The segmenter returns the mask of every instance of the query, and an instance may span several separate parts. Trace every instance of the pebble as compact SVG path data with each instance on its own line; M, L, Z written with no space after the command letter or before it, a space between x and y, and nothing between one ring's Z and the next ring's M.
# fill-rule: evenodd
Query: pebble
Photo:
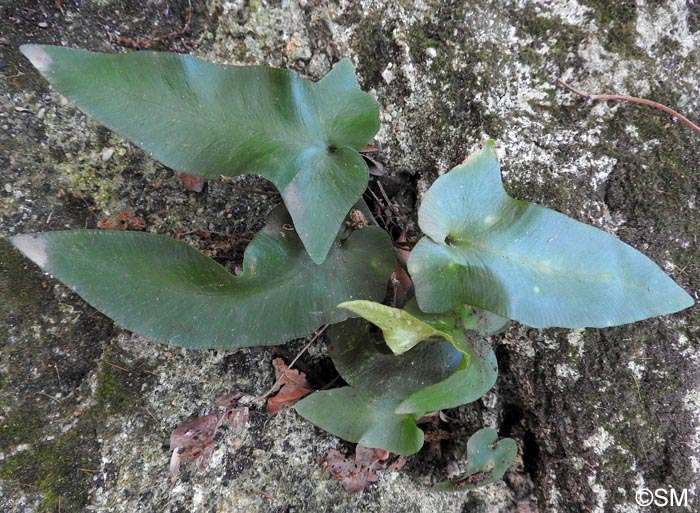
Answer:
M381 75L386 84L390 84L395 78L395 76L393 70L392 71L393 65L389 64L385 70L383 71Z
M108 161L113 155L115 151L114 148L104 148L101 154L101 160L104 162Z
M39 21L38 26L42 28L46 28L48 27L48 23L46 22L40 22Z
M4 186L4 190L8 193L12 193L13 189L12 184L8 183L7 182Z
M425 53L428 58L429 59L433 59L437 56L437 52L435 48L431 47L427 47L429 48L426 48Z

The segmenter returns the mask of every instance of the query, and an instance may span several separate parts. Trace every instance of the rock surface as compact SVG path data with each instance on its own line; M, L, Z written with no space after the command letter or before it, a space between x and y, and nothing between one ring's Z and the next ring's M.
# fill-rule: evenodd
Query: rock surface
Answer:
M16 49L24 42L52 43L103 51L122 51L130 45L187 52L218 62L265 64L289 68L317 80L342 56L356 64L362 85L380 101L383 127L376 138L388 175L386 187L413 222L419 194L487 137L497 139L507 187L512 196L538 202L608 231L649 255L696 298L700 287L700 146L698 136L659 112L625 103L589 103L554 85L561 77L583 90L647 97L671 106L697 121L700 110L700 3L671 0L514 0L502 1L194 0L189 33L183 33L189 7L186 0L85 0L78 2L20 0L0 8L0 478L0 511L209 512L221 511L562 512L628 512L648 510L635 505L635 492L641 488L689 490L687 511L697 511L700 470L700 310L696 307L669 317L606 330L532 330L517 326L495 340L501 373L497 388L478 403L449 412L451 431L464 434L443 444L444 461L435 462L422 453L360 494L348 495L324 475L317 461L330 447L350 452L350 446L316 429L289 410L273 417L254 409L246 435L227 433L204 471L187 464L174 487L168 478L169 432L189 415L209 413L215 398L237 390L260 394L273 383L272 356L293 357L303 342L257 351L187 351L161 346L121 330L63 286L38 271L5 241L15 233L95 226L106 221L182 238L236 266L248 232L258 230L275 197L248 193L211 181L203 193L186 192L176 176L132 145L85 117L46 85ZM502 482L469 494L435 494L427 485L465 464L466 436L485 424L518 441L521 457ZM315 346L298 364L317 386L334 379L323 347ZM253 177L236 180L239 187L266 187Z

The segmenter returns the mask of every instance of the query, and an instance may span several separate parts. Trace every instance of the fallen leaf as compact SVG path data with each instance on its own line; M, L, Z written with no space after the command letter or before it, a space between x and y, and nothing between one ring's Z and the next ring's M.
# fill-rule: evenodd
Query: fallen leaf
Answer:
M196 192L202 192L206 180L199 177L195 176L182 172L176 172L186 190Z
M406 458L399 457L389 464L391 454L387 450L368 448L358 444L355 451L355 455L348 457L336 450L330 450L321 461L322 467L338 481L347 493L355 493L363 490L372 483L378 480L377 472L382 470L391 471L400 469L406 463Z
M97 223L97 228L100 229L104 230L108 230L113 228L113 223L110 219L106 218L101 218Z
M273 391L279 391L277 395L268 399L267 404L267 409L269 413L278 413L283 406L289 406L293 405L313 390L307 381L304 373L289 368L284 362L282 358L275 358L272 363L275 370L276 382Z
M107 218L101 218L97 223L97 229L108 230L114 229L123 231L126 230L137 231L145 229L145 222L143 218L127 211L121 211L114 220Z
M247 406L240 406L249 395L241 393L235 393L215 401L216 406L227 406L225 411L212 413L201 417L191 416L175 428L171 434L170 441L170 448L172 452L169 468L172 483L176 482L179 475L179 470L181 462L195 461L200 469L205 468L218 442L216 435L221 432L223 424L227 423L230 429L235 432L243 432L250 414Z

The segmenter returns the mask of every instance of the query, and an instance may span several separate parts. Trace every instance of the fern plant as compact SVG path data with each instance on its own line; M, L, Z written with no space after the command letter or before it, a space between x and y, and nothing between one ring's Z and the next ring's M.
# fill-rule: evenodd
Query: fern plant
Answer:
M496 383L497 361L487 337L503 330L511 320L535 327L608 327L672 313L693 305L691 297L648 258L612 236L546 208L509 197L504 191L493 141L437 180L423 198L417 217L424 236L410 253L407 268L415 286L415 298L401 310L381 303L397 259L389 235L375 225L349 230L346 218L357 211L372 219L361 197L368 183L368 169L359 152L379 130L379 110L376 101L360 90L350 62L344 59L317 84L284 70L211 64L190 56L150 52L109 55L51 46L25 45L21 50L49 82L87 114L130 140L169 167L206 179L250 173L266 177L278 188L283 199L245 251L242 275L236 276L184 243L150 233L80 230L17 235L11 242L46 272L53 275L123 327L162 343L197 349L271 345L306 336L327 323L330 356L347 386L315 393L298 403L295 411L318 426L349 441L410 456L420 450L425 436L415 423L426 414L478 400ZM469 468L464 476L435 486L440 490L468 489L499 479L516 456L516 443L484 428L473 435L468 444ZM378 326L383 336L378 341L367 321Z

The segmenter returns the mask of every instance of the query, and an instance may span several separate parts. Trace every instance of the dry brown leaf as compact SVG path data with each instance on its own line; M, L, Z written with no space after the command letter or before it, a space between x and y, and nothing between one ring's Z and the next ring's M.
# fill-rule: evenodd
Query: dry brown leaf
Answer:
M290 406L296 403L300 399L310 393L312 389L306 379L305 374L293 369L289 369L282 358L275 358L272 363L275 370L276 382L273 391L279 390L276 396L269 398L267 402L267 409L269 413L278 413L283 406Z
M104 218L99 219L97 223L97 228L104 230L129 230L133 231L140 230L144 230L146 226L144 219L142 217L138 216L133 213L125 211L121 211L114 219Z
M383 470L390 471L397 470L405 464L407 458L399 457L390 463L391 453L385 450L368 448L358 444L356 448L355 455L348 457L335 450L329 450L325 457L321 460L322 467L328 472L341 484L347 493L355 493L363 490L372 483L378 480L377 472Z
M196 192L202 192L203 189L206 182L204 179L182 172L177 172L177 176L182 182L186 190Z
M228 407L225 411L212 413L201 417L191 416L174 429L170 438L170 448L172 452L169 469L172 483L175 483L179 475L179 470L181 462L195 461L200 469L206 467L217 444L216 435L222 431L222 425L226 422L231 430L237 432L243 432L250 414L247 406L238 406L250 395L238 393L215 400L215 404Z

